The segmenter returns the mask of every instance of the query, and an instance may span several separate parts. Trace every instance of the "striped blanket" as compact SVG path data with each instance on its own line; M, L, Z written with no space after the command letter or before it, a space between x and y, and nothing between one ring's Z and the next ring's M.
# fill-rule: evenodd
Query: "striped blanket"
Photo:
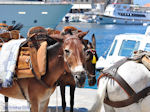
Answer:
M6 87L6 88L11 86L12 84L14 74L17 60L18 55L19 51L20 44L26 40L27 39L20 39L16 40L12 40L4 44L0 52L0 87Z

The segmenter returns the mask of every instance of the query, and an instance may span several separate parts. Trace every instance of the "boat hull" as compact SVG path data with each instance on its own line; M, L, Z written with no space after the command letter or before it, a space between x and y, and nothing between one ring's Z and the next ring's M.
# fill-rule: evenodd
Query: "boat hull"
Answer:
M113 17L109 16L101 15L99 18L98 22L101 24L122 24L137 25L150 24L150 20L135 19L133 18L129 19L131 18L121 18Z
M26 29L27 29L33 26L41 26L55 28L59 23L65 15L71 9L72 5L70 4L51 4L46 3L46 4L42 2L43 3L35 3L31 4L31 3L26 4L21 3L15 4L0 4L0 11L1 15L0 18L0 22L7 23L5 24L12 25L18 23L22 23Z

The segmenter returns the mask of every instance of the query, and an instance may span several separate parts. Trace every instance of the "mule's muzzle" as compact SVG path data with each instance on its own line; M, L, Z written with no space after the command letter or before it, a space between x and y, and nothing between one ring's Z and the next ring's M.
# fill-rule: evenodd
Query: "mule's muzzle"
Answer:
M89 86L94 86L96 83L96 77L91 77L89 78L88 76L88 82Z
M77 87L81 87L79 88L84 87L86 77L86 73L84 72L76 72L75 74L74 72L74 77Z

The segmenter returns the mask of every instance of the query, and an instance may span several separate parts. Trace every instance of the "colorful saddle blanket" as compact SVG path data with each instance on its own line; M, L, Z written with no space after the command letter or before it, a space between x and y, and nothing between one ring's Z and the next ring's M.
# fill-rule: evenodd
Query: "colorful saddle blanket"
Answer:
M0 62L0 82L2 87L8 87L12 84L13 74L14 74L16 65L19 52L19 49L22 42L26 41L26 39L20 39L18 40L12 40L4 44L3 45L3 46L0 52L0 59L1 57Z

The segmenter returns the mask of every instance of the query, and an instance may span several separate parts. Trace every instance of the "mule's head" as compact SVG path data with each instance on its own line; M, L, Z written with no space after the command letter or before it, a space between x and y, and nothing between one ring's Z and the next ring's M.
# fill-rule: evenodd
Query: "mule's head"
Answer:
M60 36L58 36L52 37L52 34L51 37L54 38L56 39L54 40L58 40L62 39L63 43L63 47L62 47L64 62L66 71L71 73L74 77L75 82L78 87L83 87L85 82L86 77L85 68L84 70L85 58L85 49L86 51L84 44L82 42L82 38L88 33L86 32L81 32L76 34L70 35L71 34L61 35L61 39Z
M96 77L95 73L96 67L95 69L96 62L98 59L97 54L95 49L96 47L96 43L95 36L93 33L92 38L92 43L91 43L87 40L84 41L85 45L86 47L87 45L88 50L87 48L86 53L85 57L86 57L85 63L85 67L87 74L88 78L88 82L90 86L94 86L96 82Z
M66 35L66 40L65 38L63 47L64 57L64 61L65 61L67 66L71 72L74 77L76 83L78 87L83 87L85 82L86 77L85 72L84 66L86 65L84 65L85 61L85 47L82 42L80 37L83 37L84 35L84 33L80 34L71 36L73 35Z

